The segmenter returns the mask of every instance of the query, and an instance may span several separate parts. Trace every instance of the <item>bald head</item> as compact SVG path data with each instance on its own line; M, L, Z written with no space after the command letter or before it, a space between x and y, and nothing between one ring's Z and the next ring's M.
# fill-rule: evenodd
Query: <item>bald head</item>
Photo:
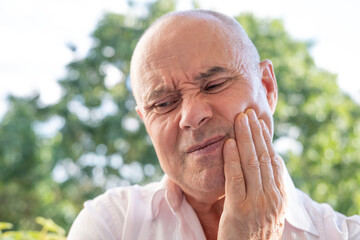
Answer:
M136 110L142 120L151 139L161 166L165 173L189 196L193 199L198 198L200 203L209 202L211 206L224 195L224 161L222 151L222 141L226 138L230 137L235 139L235 130L234 125L236 116L250 108L256 112L259 119L263 119L272 133L272 113L276 105L276 83L270 62L266 61L259 62L259 57L256 49L240 25L233 19L218 13L208 11L199 10L173 13L164 16L154 23L145 33L140 40L134 52L131 65L131 77L133 92L137 102ZM213 143L205 147L198 147L210 141Z
M184 48L184 51L191 52L196 55L199 50L198 45L203 43L196 38L207 38L206 41L211 41L214 36L221 36L226 43L231 48L236 48L239 60L238 64L246 66L246 71L257 71L258 64L260 60L259 55L255 47L240 24L234 19L223 14L217 12L206 10L188 10L190 11L174 12L170 13L163 16L153 23L145 32L139 41L134 51L131 64L130 78L134 96L138 104L142 101L140 87L144 82L146 72L152 68L151 60L154 55L159 54L158 58L165 57L163 53L165 48L174 43L174 39L184 38L183 42L177 41L178 46L173 46L173 49L169 48L169 52L175 49L181 49L184 41L193 41L193 48ZM232 49L225 49L222 45L212 46L212 48L219 48L218 51L232 51ZM192 35L191 37L185 38L187 35ZM181 53L177 57L181 57Z

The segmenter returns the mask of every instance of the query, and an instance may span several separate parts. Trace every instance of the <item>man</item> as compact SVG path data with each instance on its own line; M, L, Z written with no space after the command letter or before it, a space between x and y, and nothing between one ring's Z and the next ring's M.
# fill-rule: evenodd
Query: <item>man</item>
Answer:
M260 62L258 52L240 25L233 19L216 12L198 10L173 13L164 16L152 25L140 40L134 52L131 67L131 78L133 91L137 104L136 110L143 121L151 138L161 166L166 175L160 183L154 183L141 187L137 186L113 189L93 200L85 203L85 207L75 221L69 234L69 239L345 239L360 239L360 216L354 216L348 218L332 210L329 205L316 203L294 187L281 158L277 156L272 145L273 117L277 100L277 86L272 64L268 59Z

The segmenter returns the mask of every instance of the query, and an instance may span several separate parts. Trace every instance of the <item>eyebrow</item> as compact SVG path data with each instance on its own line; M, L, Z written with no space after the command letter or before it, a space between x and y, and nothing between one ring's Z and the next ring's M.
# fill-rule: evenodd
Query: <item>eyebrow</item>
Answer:
M147 98L146 96L146 102L148 102L161 96L165 93L174 93L174 90L164 87L163 87L156 89L151 92Z
M197 81L203 81L209 78L228 71L226 68L218 66L214 66L203 72L198 74L194 79ZM152 91L146 98L146 102L148 102L159 97L165 93L173 93L177 91L175 91L166 87L162 87Z
M199 73L194 79L198 81L202 81L221 73L227 72L227 69L219 66L215 66L210 68L205 72L201 73Z

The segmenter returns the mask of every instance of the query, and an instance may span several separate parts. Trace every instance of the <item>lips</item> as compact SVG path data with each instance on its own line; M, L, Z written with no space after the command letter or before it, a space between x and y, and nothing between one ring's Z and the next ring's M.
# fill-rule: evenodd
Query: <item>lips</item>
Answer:
M225 139L225 136L216 136L200 144L195 145L189 148L187 151L188 154L193 153L200 150L204 149L212 145L219 143Z

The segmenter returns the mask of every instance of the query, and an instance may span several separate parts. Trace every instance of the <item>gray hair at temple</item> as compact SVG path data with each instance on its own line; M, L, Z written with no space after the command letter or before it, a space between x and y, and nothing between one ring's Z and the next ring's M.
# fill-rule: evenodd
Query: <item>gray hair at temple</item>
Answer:
M157 31L163 24L172 19L177 18L180 20L182 18L205 19L215 20L220 21L223 26L228 32L232 32L236 37L232 40L236 42L237 46L241 48L242 56L246 56L246 60L248 69L248 71L256 71L259 75L259 67L260 57L258 52L256 48L239 22L233 18L218 12L213 11L209 10L198 9L194 10L190 10L175 12L168 13L159 18L153 23L150 26L144 33L141 37L135 48L131 61L130 74L130 80L133 94L137 103L138 101L136 90L139 82L136 78L135 70L136 66L135 61L142 58L142 47L146 42L149 37L157 33Z

